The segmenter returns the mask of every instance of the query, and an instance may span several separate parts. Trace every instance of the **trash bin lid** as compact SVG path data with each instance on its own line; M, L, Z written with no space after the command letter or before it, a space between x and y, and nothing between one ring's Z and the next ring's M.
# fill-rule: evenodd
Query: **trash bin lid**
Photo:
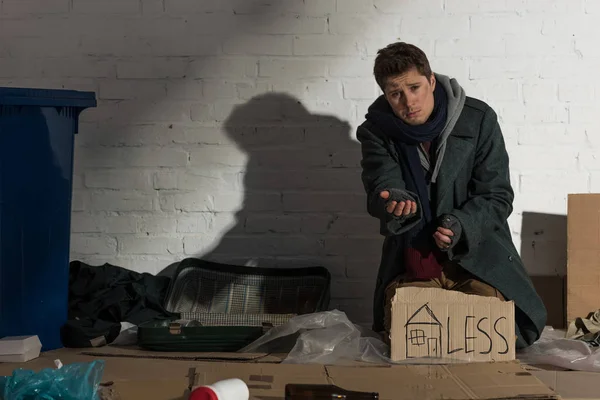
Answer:
M94 92L87 92L71 90L53 89L20 88L4 87L0 87L0 106L6 105L17 106L45 106L50 107L54 106L61 107L75 107L79 108L96 107L97 104Z

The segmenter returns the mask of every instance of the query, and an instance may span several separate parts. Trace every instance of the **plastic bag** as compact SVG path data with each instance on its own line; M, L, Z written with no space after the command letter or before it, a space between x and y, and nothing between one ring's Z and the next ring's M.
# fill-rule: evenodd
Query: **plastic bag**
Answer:
M271 329L264 335L249 345L239 351L242 352L269 352L290 351L283 363L305 364L303 363L333 364L343 360L359 360L369 362L385 362L389 354L389 347L374 335L370 337L361 337L361 330L350 322L345 313L337 310L301 315L292 318L285 324ZM283 348L286 344L294 346L291 350Z
M128 322L121 322L121 330L119 335L114 341L109 344L115 346L126 346L133 345L137 344L138 336L138 332L137 334L138 329L137 325L132 324Z
M95 400L99 399L97 392L102 376L104 368L104 361L98 360L90 363L77 363L66 365L56 369L44 369L37 373L30 370L18 369L14 370L12 375L7 377L0 377L0 400Z
M538 341L532 345L522 350L518 350L517 357L521 362L531 364L546 364L574 370L593 372L600 372L600 348L596 347L592 347L584 341L565 338L564 331L555 330L550 327L546 327Z
M388 345L383 342L378 334L372 331L353 324L347 317L345 313L338 310L302 315L291 318L287 323L271 329L264 335L244 348L240 352L254 352L289 353L282 363L307 364L311 363L320 364L343 364L348 361L358 361L381 364L438 364L461 363L466 361L442 359L424 358L393 362L390 358L390 350Z

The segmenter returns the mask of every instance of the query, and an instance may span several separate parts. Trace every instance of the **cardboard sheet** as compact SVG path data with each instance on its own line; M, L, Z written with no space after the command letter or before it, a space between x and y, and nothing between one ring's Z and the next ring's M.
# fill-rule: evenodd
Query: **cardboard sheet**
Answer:
M432 400L451 399L456 400L479 399L493 400L522 399L556 399L557 395L516 361L491 363L440 365L398 365L338 366L302 365L263 363L258 359L253 362L215 362L145 358L142 350L137 358L132 349L127 357L97 357L82 355L80 350L59 350L42 354L40 358L25 364L0 364L0 375L10 375L13 369L21 367L36 370L43 368L53 368L53 359L61 359L63 364L104 359L106 363L103 381L105 387L117 393L122 400L152 399L159 400L184 400L192 387L234 377L242 379L249 385L252 400L283 400L285 385L291 383L332 384L351 390L379 392L381 400L412 399ZM204 358L199 353L196 358Z
M391 354L392 361L427 358L476 362L514 360L516 340L515 331L514 303L502 301L496 298L470 295L441 289L407 287L398 289L392 303Z
M585 317L590 313L600 309L600 270L598 266L600 262L600 194L570 194L568 198L567 233L568 238L567 243L567 318L568 322L580 317Z
M600 373L563 370L559 369L551 370L529 366L523 367L530 372L547 386L561 396L562 400L588 399L591 400L600 400Z
M379 391L381 399L398 400L421 399L426 400L435 399L553 399L557 396L516 362L492 363L441 365L429 365L395 366L388 368L356 368L328 367L327 370L332 382L347 389L365 391Z
M249 386L253 398L268 400L283 399L285 384L293 383L333 384L348 390L371 392L378 392L381 400L390 400L419 399L423 400L452 399L458 400L469 399L508 399L512 398L545 399L554 399L556 395L515 361L505 363L489 363L478 365L461 365L381 366L359 367L324 366L309 365L227 364L216 365L209 370L197 369L198 378L195 384L206 384L218 380L236 377L243 379Z

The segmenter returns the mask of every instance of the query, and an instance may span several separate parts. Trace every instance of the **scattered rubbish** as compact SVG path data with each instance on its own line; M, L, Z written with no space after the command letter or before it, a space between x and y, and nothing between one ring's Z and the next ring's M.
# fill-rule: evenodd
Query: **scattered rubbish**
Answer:
M555 330L551 327L546 327L543 332L541 338L534 344L524 349L519 350L516 357L523 363L534 365L550 365L573 370L592 372L600 372L600 348L580 339L575 339L565 338L565 331Z
M591 333L584 334L583 336L579 337L579 339L587 344L591 347L600 347L600 330L599 332Z
M591 313L585 318L577 318L570 323L566 332L547 327L544 331L540 340L528 348L521 351L518 357L521 361L531 364L547 364L575 370L593 372L600 372L600 310Z
M286 324L272 328L264 335L257 340L240 350L240 352L289 352L283 363L304 364L308 363L323 364L333 364L347 360L353 360L380 363L389 361L389 347L373 332L367 332L350 321L344 312L334 310L297 316L290 319ZM284 345L293 346L289 348L283 348ZM289 337L296 340L291 341Z
M118 392L113 386L114 386L114 382L110 381L112 382L101 383L98 390L99 400L122 400L122 398Z
M339 387L332 385L291 384L287 384L285 390L285 400L292 400L331 399L360 400L375 400L379 399L379 394L345 390Z
M128 322L121 322L121 330L118 337L110 344L117 346L126 346L133 345L137 344L137 340L138 330L137 325L132 324Z
M12 376L0 377L0 400L31 400L35 399L54 400L98 400L98 389L104 369L104 361L98 360L88 363L76 363L63 366L59 359L55 361L61 367L54 369L47 368L37 372L20 368L13 371Z
M39 357L40 352L42 348L42 345L38 336L11 336L0 339L0 362L6 363L13 362L26 362Z
M592 337L588 334L594 334L600 332L600 310L591 313L585 318L577 318L570 323L566 335L566 337L570 339L578 339L583 338L586 334L588 338ZM587 341L589 339L582 339Z
M190 395L189 400L249 400L249 389L245 382L240 379L234 378L232 379L228 379L216 382L211 385L201 386L193 390Z

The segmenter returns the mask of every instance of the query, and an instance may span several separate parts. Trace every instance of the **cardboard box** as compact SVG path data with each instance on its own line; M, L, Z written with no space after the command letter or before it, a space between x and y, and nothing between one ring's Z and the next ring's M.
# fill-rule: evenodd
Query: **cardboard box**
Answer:
M475 362L515 360L516 329L515 328L514 303L502 301L496 298L471 295L442 289L406 287L398 289L392 301L391 342L391 357L395 362L410 359L424 359L456 360Z
M103 387L108 388L119 395L121 399L185 400L189 387L213 383L219 380L236 377L248 383L252 400L283 400L285 386L289 383L332 384L350 390L378 392L381 400L421 399L426 400L451 399L456 400L479 399L493 400L500 399L557 399L557 395L516 361L492 363L436 365L381 365L358 363L353 366L338 366L274 364L275 356L265 354L209 353L190 353L183 359L170 353L148 353L135 349L123 349L107 347L90 352L103 351L106 365L103 377ZM46 353L26 366L26 368L36 370L53 366L53 359L60 359L65 365L75 362L88 362L99 358L67 349ZM10 375L13 369L24 366L20 364L0 364L0 375ZM217 362L193 361L207 359L229 359ZM242 361L233 359L238 356Z
M568 199L567 232L568 237L567 244L567 321L571 322L578 317L584 317L600 308L600 194L569 194Z

